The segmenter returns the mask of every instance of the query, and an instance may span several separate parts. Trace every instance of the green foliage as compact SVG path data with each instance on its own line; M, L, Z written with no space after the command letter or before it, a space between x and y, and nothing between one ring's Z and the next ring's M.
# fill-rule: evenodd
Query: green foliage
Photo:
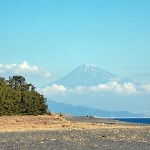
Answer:
M12 76L14 77L9 77L9 80L5 80L4 78L0 78L0 116L5 115L40 115L45 114L47 113L47 109L46 100L43 95L41 95L36 91L34 86L32 84L28 84L25 82L25 78L21 76Z

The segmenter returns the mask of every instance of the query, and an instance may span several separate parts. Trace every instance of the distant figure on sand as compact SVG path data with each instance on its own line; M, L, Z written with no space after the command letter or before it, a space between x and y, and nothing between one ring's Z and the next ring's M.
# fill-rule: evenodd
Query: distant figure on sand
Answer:
M87 114L87 118L90 118L88 117L92 118L91 114L89 117Z

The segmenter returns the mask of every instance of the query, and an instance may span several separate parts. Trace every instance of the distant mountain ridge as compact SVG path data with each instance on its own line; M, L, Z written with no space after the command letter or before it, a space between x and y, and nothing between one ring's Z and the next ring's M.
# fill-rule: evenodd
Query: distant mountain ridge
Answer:
M80 106L74 106L69 104L61 103L56 102L51 100L47 100L48 108L52 113L64 113L76 116L85 116L90 115L100 117L144 117L144 115L136 113L132 113L125 111L109 111L97 109L92 108L88 107Z
M69 88L73 88L79 86L88 86L86 87L97 85L108 82L117 78L117 76L106 71L94 65L90 64L84 64L82 65L71 72L65 76L56 81L51 83L51 84L55 84L62 85Z

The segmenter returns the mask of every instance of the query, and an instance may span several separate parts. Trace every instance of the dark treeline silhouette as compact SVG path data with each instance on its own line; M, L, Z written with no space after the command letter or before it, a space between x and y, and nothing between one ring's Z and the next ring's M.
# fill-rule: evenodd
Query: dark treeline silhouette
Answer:
M36 87L31 84L26 83L25 78L22 76L12 76L14 77L9 77L8 81L4 79L6 78L0 77L0 116L5 115L40 115L45 114L47 113L47 109L46 100L43 95L39 94L35 89L35 88Z

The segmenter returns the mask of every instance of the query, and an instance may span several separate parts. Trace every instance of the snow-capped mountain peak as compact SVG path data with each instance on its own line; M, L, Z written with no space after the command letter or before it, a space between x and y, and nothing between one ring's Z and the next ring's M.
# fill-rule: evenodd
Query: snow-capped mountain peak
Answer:
M81 69L82 67L85 72L89 70L93 70L92 71L96 70L96 66L92 64L83 64L81 67Z
M110 73L92 64L84 64L82 65L71 72L65 76L58 80L50 84L57 84L62 85L66 87L73 88L79 86L88 86L86 87L97 85L108 82L114 78L118 77L117 76Z

